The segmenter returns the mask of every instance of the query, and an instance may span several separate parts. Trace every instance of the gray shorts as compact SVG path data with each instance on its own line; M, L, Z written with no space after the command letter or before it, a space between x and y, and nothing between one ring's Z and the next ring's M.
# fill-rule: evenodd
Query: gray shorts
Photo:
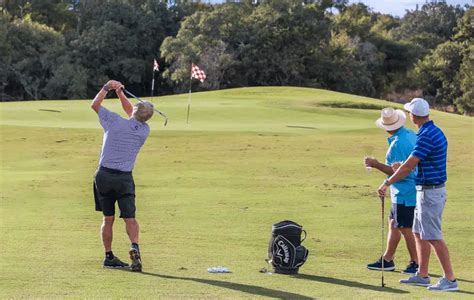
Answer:
M441 227L442 215L445 205L446 199L446 189L445 187L433 189L422 189L417 185L417 201L414 215L413 232L419 234L422 240L443 240Z

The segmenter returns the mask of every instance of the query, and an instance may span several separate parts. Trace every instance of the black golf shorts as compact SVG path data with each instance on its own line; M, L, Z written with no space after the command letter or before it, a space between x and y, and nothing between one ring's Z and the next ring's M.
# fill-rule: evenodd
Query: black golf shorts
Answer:
M415 206L405 206L404 204L400 204L392 203L391 207L390 218L394 220L395 222L395 227L398 228L412 228L414 219L414 214Z
M115 216L115 202L117 202L120 210L120 218L135 218L135 213L136 209L135 204L135 185L131 172L122 172L102 167L101 166L94 176L94 191L95 207L96 211L102 211L104 216Z

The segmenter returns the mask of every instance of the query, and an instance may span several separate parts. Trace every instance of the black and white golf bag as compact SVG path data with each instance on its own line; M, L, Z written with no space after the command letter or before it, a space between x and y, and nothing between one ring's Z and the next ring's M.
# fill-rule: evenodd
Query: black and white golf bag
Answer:
M303 230L301 225L289 220L285 220L275 224L272 227L272 237L269 243L268 252L269 262L272 264L274 273L287 274L297 274L300 266L304 264L308 256L309 252L301 243L306 239L306 231ZM302 232L304 232L304 238L301 239Z

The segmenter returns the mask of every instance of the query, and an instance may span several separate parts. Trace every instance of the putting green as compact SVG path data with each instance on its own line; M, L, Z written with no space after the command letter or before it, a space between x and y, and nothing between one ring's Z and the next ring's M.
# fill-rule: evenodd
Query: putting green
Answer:
M362 167L362 157L369 154L383 160L387 145L387 134L373 125L381 107L398 105L384 101L315 89L283 87L233 89L193 94L190 123L186 124L187 94L151 99L170 119L168 126L163 128L163 119L156 115L150 123L152 132L139 155L134 173L137 189L137 218L141 227L141 246L145 273L139 274L101 268L103 250L99 236L101 215L93 210L91 191L93 174L97 166L102 137L96 114L89 108L90 100L0 103L1 166L0 225L2 252L0 259L0 298L226 298L359 298L446 298L446 293L430 293L423 288L399 285L398 280L406 276L396 272L385 273L386 288L380 288L380 273L367 270L365 266L380 256L380 204L375 192L384 177L374 170L369 173ZM471 298L474 293L473 151L474 123L472 118L433 111L432 117L445 132L449 141L448 174L448 199L444 216L444 232L462 292L449 294L450 298ZM266 264L264 260L272 224L285 219L301 223L309 234L304 244L311 252L298 277L258 273ZM129 246L122 221L117 219L114 234L114 254L126 260ZM397 269L401 269L409 262L406 247L402 240L395 260ZM435 281L442 272L433 253L429 267ZM210 274L206 269L212 266L227 266L232 274ZM104 105L113 111L122 112L118 99L106 99Z

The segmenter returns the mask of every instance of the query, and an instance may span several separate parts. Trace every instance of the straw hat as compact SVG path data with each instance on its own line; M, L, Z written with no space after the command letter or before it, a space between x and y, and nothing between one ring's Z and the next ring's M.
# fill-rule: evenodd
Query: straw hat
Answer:
M381 112L381 118L377 119L375 123L378 127L383 129L387 131L391 131L396 130L403 126L404 125L406 120L406 116L404 112L402 110L390 108L384 108Z

